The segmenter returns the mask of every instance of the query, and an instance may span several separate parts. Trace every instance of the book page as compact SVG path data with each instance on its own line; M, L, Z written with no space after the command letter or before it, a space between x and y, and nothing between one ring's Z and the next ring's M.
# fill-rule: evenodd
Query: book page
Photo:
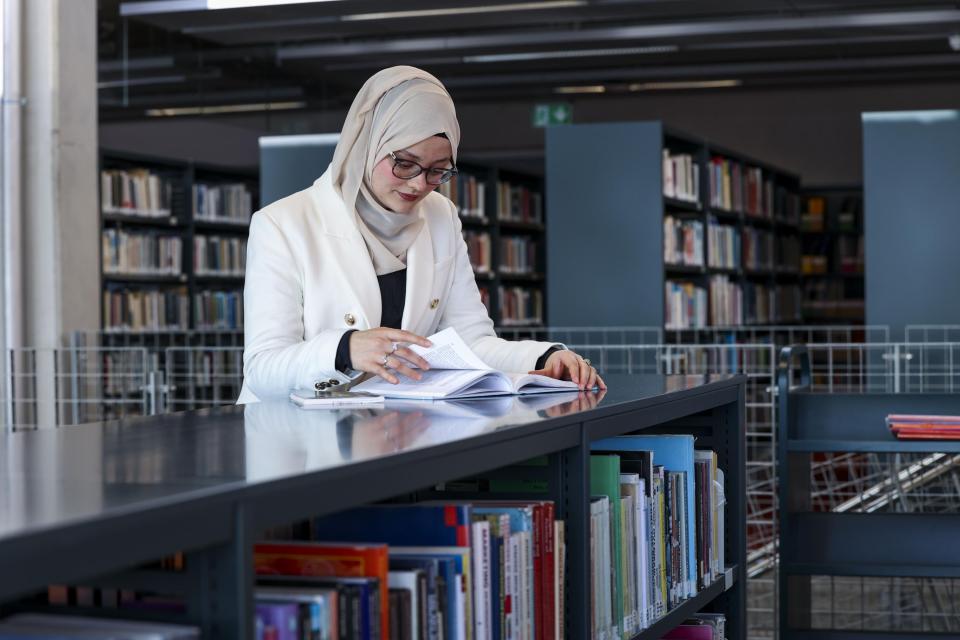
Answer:
M477 392L490 393L511 393L508 384L504 382L498 384L495 380L503 378L498 374L488 371L453 369L432 369L424 372L421 380L417 381L397 373L399 384L393 385L379 377L374 377L353 387L354 391L363 391L387 397L432 398L441 398L452 395L457 395L465 388L483 378L491 378L490 382L480 385Z
M426 348L416 345L410 345L411 349L426 360L432 369L460 369L491 370L465 343L454 328L450 327L427 338L434 344L431 348Z
M516 393L520 394L527 393L541 393L550 391L573 390L579 390L579 386L575 383L569 380L560 380L537 374L508 373L507 375L510 379Z

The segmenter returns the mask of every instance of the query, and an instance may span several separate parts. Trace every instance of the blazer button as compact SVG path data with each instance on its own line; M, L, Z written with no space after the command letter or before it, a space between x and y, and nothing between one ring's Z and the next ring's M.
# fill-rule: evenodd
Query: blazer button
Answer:
M344 320L347 325L351 326L355 325L356 320L353 314L349 313L348 313L344 315Z
M430 305L430 310L434 310L438 307L439 303L439 298L435 298L431 300Z

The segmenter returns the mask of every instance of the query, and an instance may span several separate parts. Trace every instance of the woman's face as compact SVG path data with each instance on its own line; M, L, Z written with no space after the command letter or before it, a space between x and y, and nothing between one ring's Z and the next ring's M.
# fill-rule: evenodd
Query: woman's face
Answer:
M373 195L382 206L391 211L403 214L409 213L418 203L438 186L426 183L426 174L422 172L418 176L408 179L397 178L393 173L394 160L388 155L379 161L373 169L370 187ZM394 155L399 159L417 163L425 169L436 168L446 169L452 167L452 150L449 139L433 136L407 148L395 151Z

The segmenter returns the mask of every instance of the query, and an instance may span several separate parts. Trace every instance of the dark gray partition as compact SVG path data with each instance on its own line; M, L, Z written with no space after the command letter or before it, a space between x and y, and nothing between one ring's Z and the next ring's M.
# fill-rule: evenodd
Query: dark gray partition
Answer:
M960 253L956 248L960 222L960 111L863 113L864 193L865 197L866 323L890 325L893 338L901 337L905 324L956 324L960 318L960 302L954 277L960 272Z
M662 207L662 154L663 129L659 122L634 122L548 127L546 138L546 182L549 223L547 227L547 249L548 316L552 324L559 326L664 326Z
M310 135L272 136L260 138L260 208L277 200L308 187L326 170L331 160L340 134L317 134Z

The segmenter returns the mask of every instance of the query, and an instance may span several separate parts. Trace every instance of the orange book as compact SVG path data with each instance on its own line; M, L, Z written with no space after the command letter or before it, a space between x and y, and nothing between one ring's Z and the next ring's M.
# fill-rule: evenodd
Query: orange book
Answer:
M381 605L380 618L381 640L389 640L388 546L383 544L290 542L260 542L254 546L255 574L260 575L315 576L336 577L372 577L378 579Z

